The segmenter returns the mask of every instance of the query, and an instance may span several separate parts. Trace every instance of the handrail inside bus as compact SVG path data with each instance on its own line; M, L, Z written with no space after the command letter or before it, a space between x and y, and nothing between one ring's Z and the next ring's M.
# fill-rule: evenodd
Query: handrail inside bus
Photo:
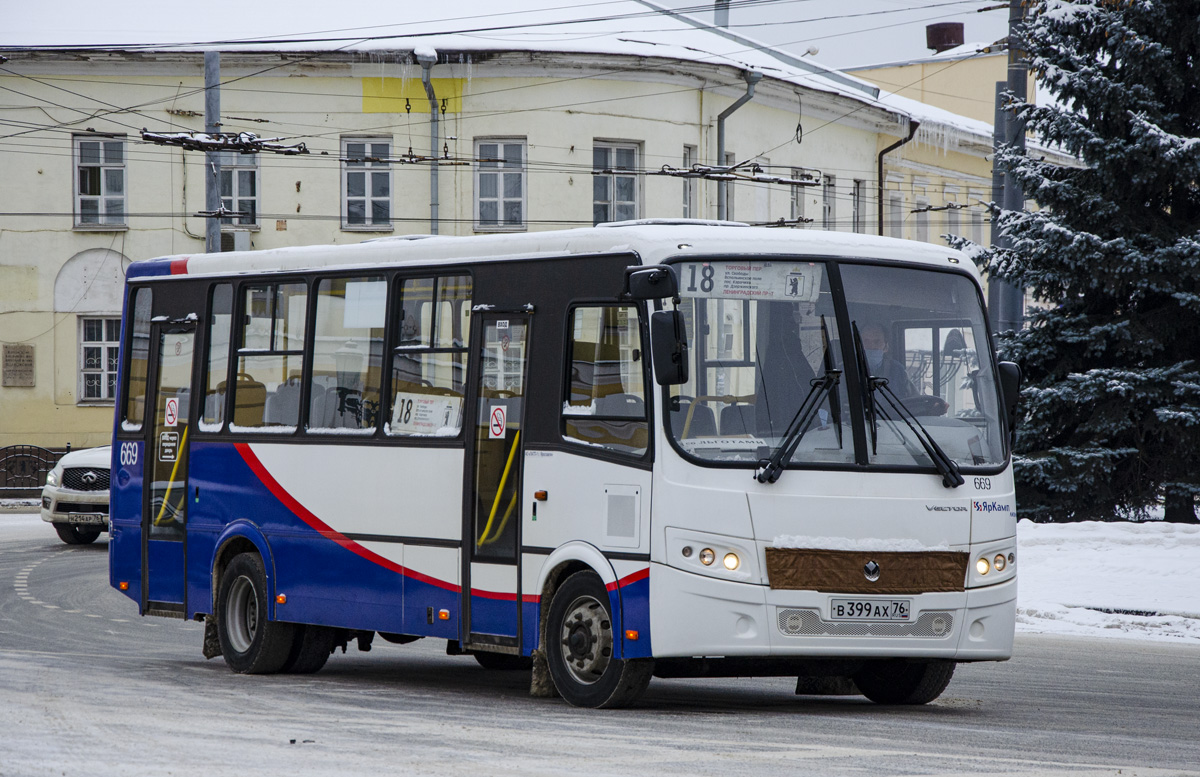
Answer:
M495 519L502 493L513 464L519 441L520 430L517 430L514 436L513 444L508 457L493 503L487 523L477 543L478 548L487 542L487 538ZM512 505L510 505L497 532L497 538L511 514Z
M160 525L168 503L169 499L181 461L183 456L182 452L186 445L186 438L190 425L185 425L182 437L176 452L176 457L159 512L152 524L156 526Z

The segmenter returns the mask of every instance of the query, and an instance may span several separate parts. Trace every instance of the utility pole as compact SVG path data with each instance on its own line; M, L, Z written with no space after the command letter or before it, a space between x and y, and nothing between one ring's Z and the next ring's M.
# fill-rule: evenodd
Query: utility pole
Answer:
M1028 66L1015 43L1016 35L1024 21L1022 0L1009 0L1008 80L996 83L996 101L994 127L994 148L997 152L1003 144L1019 153L1024 153L1026 142L1024 125L1011 110L1004 110L1001 104L1001 94L1006 91L1011 92L1016 100L1025 101L1028 94ZM989 317L994 331L1019 330L1023 325L1023 306L1024 290L997 278L990 278L988 296ZM1017 211L1024 208L1026 197L1012 174L1001 173L994 165L992 199L1005 210ZM998 233L993 219L992 242L997 248L1011 248L1011 241Z
M205 132L212 137L221 132L220 109L220 53L215 51L207 51L204 55L205 97ZM206 210L210 212L218 212L221 206L220 189L220 151L207 151L206 156L206 191L205 202ZM220 252L221 248L220 234L221 229L220 218L215 216L207 216L206 221L206 252L211 253Z

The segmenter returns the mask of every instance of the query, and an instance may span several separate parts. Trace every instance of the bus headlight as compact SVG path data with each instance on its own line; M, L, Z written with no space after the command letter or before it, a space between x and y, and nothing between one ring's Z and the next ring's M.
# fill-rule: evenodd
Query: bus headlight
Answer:
M705 548L700 551L698 558L701 563L706 566L711 566L715 560L715 554L713 550L709 548Z
M992 564L997 572L1001 572L1007 567L1007 561L1004 554L997 554L993 560Z
M724 555L723 562L725 568L731 571L736 570L740 564L740 560L736 554L731 552Z
M976 563L976 568L977 572L980 576L984 576L988 574L990 570L990 561L986 558L979 558Z

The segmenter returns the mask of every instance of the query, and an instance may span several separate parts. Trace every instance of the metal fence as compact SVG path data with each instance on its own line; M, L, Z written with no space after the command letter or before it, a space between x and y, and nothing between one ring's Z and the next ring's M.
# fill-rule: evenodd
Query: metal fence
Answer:
M70 447L57 451L32 445L15 445L0 448L0 497L17 498L38 496L45 483L47 474L52 470L62 456L70 451Z

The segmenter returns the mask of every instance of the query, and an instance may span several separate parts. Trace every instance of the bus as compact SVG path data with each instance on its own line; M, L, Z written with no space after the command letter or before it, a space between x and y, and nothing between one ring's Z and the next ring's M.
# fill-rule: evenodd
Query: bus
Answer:
M977 269L963 253L933 245L868 236L694 221L640 221L565 231L459 237L411 236L340 245L174 256L134 262L127 272L112 462L110 582L145 614L205 621L204 653L243 673L315 673L337 647L433 638L490 669L527 669L533 692L584 707L619 707L637 700L653 677L795 676L800 692L858 693L883 704L926 704L944 691L958 662L1008 660L1014 638L1017 546L1010 448L1020 370L995 358Z

